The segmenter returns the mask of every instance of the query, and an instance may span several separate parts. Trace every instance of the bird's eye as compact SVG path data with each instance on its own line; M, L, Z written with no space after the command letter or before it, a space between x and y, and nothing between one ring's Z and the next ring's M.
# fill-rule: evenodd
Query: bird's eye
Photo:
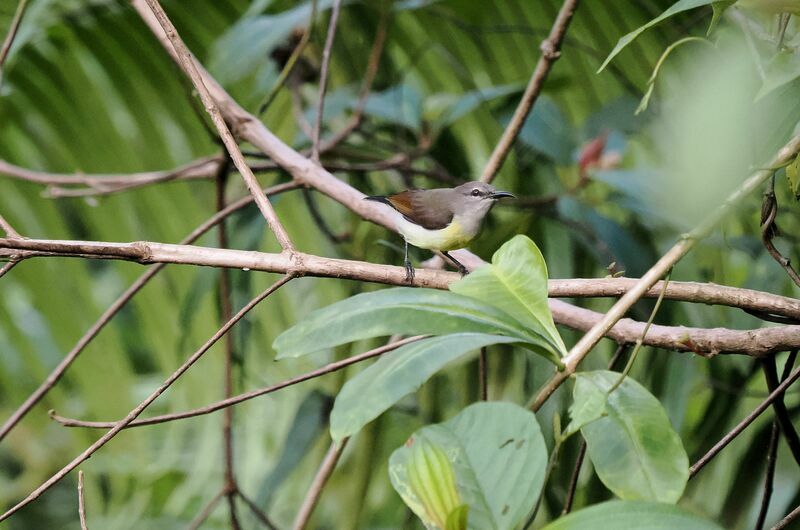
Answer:
M481 195L481 193L480 189L476 188L472 190L471 194L472 196L477 197Z

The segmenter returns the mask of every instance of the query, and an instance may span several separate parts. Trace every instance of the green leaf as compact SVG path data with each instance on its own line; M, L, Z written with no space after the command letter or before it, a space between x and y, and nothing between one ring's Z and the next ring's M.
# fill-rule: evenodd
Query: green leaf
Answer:
M518 92L524 87L520 84L509 84L491 87L487 89L470 91L459 95L451 94L443 94L426 98L426 117L433 118L433 129L442 129L454 123L466 115L472 112L487 101Z
M382 356L379 360L346 382L336 399L330 418L332 439L339 440L352 435L408 394L415 391L433 375L449 363L462 357L468 353L491 344L516 342L517 339L495 335L472 333L459 333L426 339L406 345Z
M379 93L374 93L370 95L364 107L364 112L373 116L415 131L420 130L422 123L422 97L419 92L414 86L407 84L400 84Z
M625 500L650 500L674 504L681 496L688 480L688 458L678 435L674 430L660 402L642 386L631 378L627 376L620 386L609 395L606 404L606 415L581 427L581 432L587 443L588 452L599 478L614 494ZM588 395L594 401L597 391L607 393L620 377L619 373L608 371L594 371L577 374L576 390L578 399L582 399ZM588 385L596 386L595 390L587 390Z
M443 449L439 446L424 439L419 439L410 447L410 455L406 464L406 470L412 492L420 501L423 509L419 516L427 526L432 525L438 528L445 528L452 513L457 511L463 506L456 485L454 469ZM454 524L459 516L455 514Z
M572 156L577 146L577 133L569 119L556 102L547 96L540 96L519 133L519 139L532 147L537 151L547 156L559 164L565 166L574 164ZM510 112L499 120L505 127L510 121L514 113Z
M695 516L675 506L662 503L635 501L624 501L614 500L591 506L562 517L546 526L543 530L585 530L589 529L638 530L722 530L722 528L714 523Z
M478 269L462 279L450 285L450 291L478 299L508 314L534 332L545 337L552 351L562 356L566 354L566 348L555 326L548 304L547 268L543 256L533 241L526 236L517 235L502 246L493 256L491 264Z
M517 528L533 507L543 485L548 456L545 442L535 417L531 412L515 404L498 402L483 402L469 406L453 418L443 423L425 427L414 433L404 447L397 449L390 458L389 471L392 484L409 507L418 515L421 502L410 487L407 465L414 445L424 440L441 447L452 464L460 497L470 507L467 528L474 530L503 530Z
M467 530L468 524L469 505L464 504L451 511L447 518L445 526L445 530Z
M547 337L539 335L537 330L528 330L520 323L490 304L451 292L431 289L419 289L402 287L360 294L313 312L300 322L277 337L273 345L278 354L278 359L302 355L362 339L399 334L425 334L444 335L454 333L472 332L513 337L516 342L525 342L539 347L544 351L550 346Z
M674 4L660 15L642 26L620 38L616 45L600 67L596 73L602 72L611 60L623 49L634 40L642 33L649 28L674 15L682 12L714 3L714 0L680 0Z
M724 11L736 2L736 0L719 0L712 2L712 8L713 12L712 19L707 32L709 36L718 23Z
M596 385L592 383L589 378L581 377L576 377L573 393L573 401L569 408L569 412L571 421L563 435L566 437L570 436L585 426L607 414L606 407L607 397L607 393Z
M792 192L796 199L800 199L800 156L795 158L793 162L786 167L785 172Z
M797 79L800 75L800 54L787 50L782 50L774 55L765 68L765 76L762 82L762 85L754 100L758 101L776 89Z

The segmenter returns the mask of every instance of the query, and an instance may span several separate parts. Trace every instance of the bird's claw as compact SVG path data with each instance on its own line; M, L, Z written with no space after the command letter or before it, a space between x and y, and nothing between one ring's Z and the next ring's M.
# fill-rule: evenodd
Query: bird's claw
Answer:
M414 279L415 273L414 269L411 263L409 262L405 262L406 277L405 279L407 283L412 284Z

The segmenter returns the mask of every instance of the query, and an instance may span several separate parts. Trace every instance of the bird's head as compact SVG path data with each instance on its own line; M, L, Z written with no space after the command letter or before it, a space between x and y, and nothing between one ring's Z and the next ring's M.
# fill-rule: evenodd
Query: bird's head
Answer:
M459 214L478 214L482 216L486 214L494 203L499 199L504 197L515 198L515 196L509 192L496 190L492 185L482 182L476 181L466 183L458 186L453 190L455 194L453 201L454 213Z

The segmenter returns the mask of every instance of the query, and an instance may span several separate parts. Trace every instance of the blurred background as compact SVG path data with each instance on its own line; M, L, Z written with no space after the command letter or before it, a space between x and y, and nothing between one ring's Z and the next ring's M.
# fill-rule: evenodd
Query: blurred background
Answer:
M643 32L599 74L595 73L621 36L643 25L672 5L671 0L581 2L544 89L495 184L520 196L516 205L496 207L472 250L486 260L512 234L526 233L540 246L552 278L639 276L678 238L787 141L800 118L798 17L792 17L780 44L775 14L761 10L730 10L705 41L713 10L708 6L680 13ZM322 164L368 195L415 187L440 187L478 178L522 93L561 3L555 0L476 2L465 0L346 1L333 48L322 136L342 130L359 107L359 95L376 35L385 30L386 41L359 127L322 156ZM168 169L222 152L188 83L126 1L31 0L5 68L0 95L0 159L23 168L62 173L125 173ZM130 302L83 352L66 376L0 444L0 504L9 507L94 441L100 431L65 428L48 419L47 410L82 419L111 420L123 417L217 329L220 320L216 270L170 265ZM221 415L217 414L124 432L84 464L90 528L183 528L220 489L223 479ZM145 270L126 262L41 258L24 261L0 280L0 419L11 415L120 293ZM177 242L216 211L214 178L181 180L111 193L84 187L48 186L0 174L0 213L22 234L30 238ZM333 396L356 367L236 406L233 431L237 479L242 489L282 528L289 526L330 441L326 423ZM474 361L448 368L350 442L318 506L310 527L332 529L420 528L387 480L387 456L419 426L448 418L478 397ZM312 2L253 0L164 0L163 5L190 49L244 107L256 113L309 23ZM693 462L767 394L759 366L746 356L719 356L710 360L646 347L632 374L662 401ZM367 342L314 356L275 362L271 341L309 311L374 286L341 280L304 278L279 291L235 327L234 391L256 389L377 345ZM761 197L755 194L676 267L671 279L719 283L796 297L798 289L761 245L759 223ZM273 199L279 215L300 251L326 256L400 265L403 245L398 235L364 221L325 196L292 192ZM751 528L757 514L772 416L765 414L691 482L680 505L730 528ZM332 1L320 0L308 45L289 79L261 116L271 131L300 151L311 145L302 125L314 119L319 68ZM549 364L513 348L500 346L490 349L490 398L524 403L551 373ZM219 344L158 400L145 415L184 410L223 398L223 352ZM9 529L78 528L74 473L7 523ZM655 320L661 324L749 329L769 324L733 309L666 302ZM775 184L781 233L776 243L788 258L798 262L797 186L780 171ZM252 205L232 216L227 225L230 248L269 251L279 248ZM800 474L781 442L769 525L800 502ZM555 517L561 509L578 442L571 440L547 488L542 517ZM276 279L274 275L232 270L233 308L238 308ZM586 463L576 507L611 497ZM604 367L616 345L605 340L583 364L586 369ZM546 430L553 411L565 409L569 393L563 389L539 414ZM202 528L229 528L227 507L222 503ZM231 174L225 192L231 201L247 194L241 179ZM0 2L0 34L9 27L17 2ZM647 83L666 48L688 36L704 38L682 42L664 60L654 83ZM289 181L286 173L270 169L259 173L262 185ZM600 312L610 307L611 299L572 301ZM629 316L646 321L653 301L641 301ZM786 402L795 419L800 409L798 395L790 392ZM242 527L257 528L258 522L242 507ZM580 335L560 327L568 347ZM196 244L217 246L213 230ZM417 249L416 263L431 256Z

